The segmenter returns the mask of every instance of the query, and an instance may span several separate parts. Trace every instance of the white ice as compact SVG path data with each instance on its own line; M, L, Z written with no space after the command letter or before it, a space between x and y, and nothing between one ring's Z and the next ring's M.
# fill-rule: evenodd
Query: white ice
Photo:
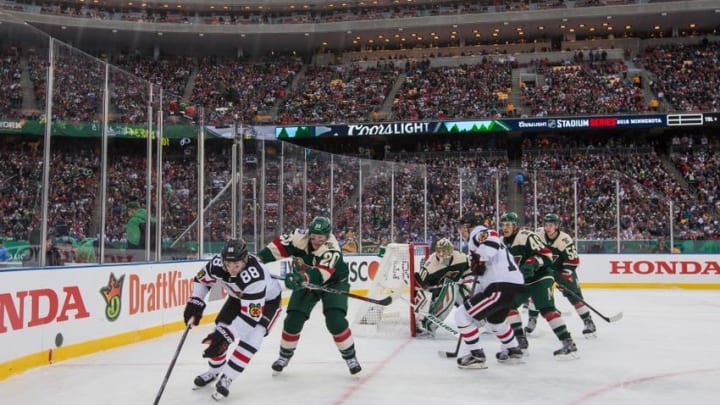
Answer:
M714 405L720 402L720 290L612 290L590 289L584 293L590 304L607 316L623 312L623 320L609 324L594 314L599 336L591 340L583 338L581 321L564 298L559 297L558 302L579 349L579 360L555 361L551 352L561 346L542 319L536 336L530 336L530 353L523 364L510 366L496 363L493 359L500 343L488 333L482 337L490 368L483 370L459 370L454 359L442 359L436 353L441 350L453 351L456 342L449 334L429 341L406 337L390 338L356 337L356 347L363 372L351 377L324 325L322 314L316 310L304 329L295 357L281 375L273 376L270 366L277 356L281 325L276 326L246 370L232 385L226 404L263 405L307 404L543 404ZM104 404L153 404L181 336L181 331L158 338L31 370L0 382L0 404ZM191 330L161 398L160 404L211 404L211 386L198 390L192 390L193 377L206 370L200 342L212 327L206 324Z

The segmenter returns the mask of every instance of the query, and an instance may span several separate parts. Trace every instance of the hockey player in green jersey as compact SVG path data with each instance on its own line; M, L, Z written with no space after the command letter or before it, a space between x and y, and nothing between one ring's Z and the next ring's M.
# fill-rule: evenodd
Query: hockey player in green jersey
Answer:
M520 345L523 350L527 349L528 343L518 308L531 297L539 313L544 317L563 346L552 353L557 357L572 356L577 350L576 346L560 313L555 307L553 289L554 281L551 267L552 261L552 254L550 250L542 241L536 233L519 227L517 214L513 212L508 212L501 217L500 222L503 241L510 250L524 277L525 283L525 292L515 296L515 307L509 311L508 318Z
M322 302L325 325L331 334L342 357L346 362L351 374L356 374L362 370L356 358L355 345L346 317L348 306L348 296L320 291L313 291L303 288L304 283L321 285L348 292L350 285L348 279L349 271L337 240L331 231L331 223L328 218L319 216L313 219L307 230L298 229L291 233L282 235L274 240L258 253L262 261L266 263L293 256L292 271L286 276L285 286L293 290L286 311L280 346L280 356L272 365L272 369L278 374L287 366L297 347L304 324L309 318L314 307L318 302Z
M582 300L583 296L579 285L576 271L580 262L575 243L570 235L560 230L560 217L556 214L550 213L544 216L543 228L538 229L537 234L544 243L551 249L554 261L552 265L553 275L563 294L574 307L584 323L583 335L589 338L595 336L596 328L589 310ZM531 304L528 316L528 326L524 329L528 333L532 333L537 322L538 311ZM566 290L571 290L575 294L569 294Z
M446 238L441 238L436 243L435 250L423 264L419 272L414 273L415 280L418 287L415 291L415 311L418 315L416 328L421 336L433 337L438 325L422 315L424 313L433 315L443 321L449 314L456 304L460 305L464 298L458 281L465 276L472 276L468 256L454 249L452 242Z

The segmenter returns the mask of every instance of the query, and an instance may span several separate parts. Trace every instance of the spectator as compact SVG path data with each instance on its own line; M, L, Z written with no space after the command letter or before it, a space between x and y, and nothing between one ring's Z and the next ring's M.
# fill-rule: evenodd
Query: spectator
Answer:
M127 205L127 210L129 219L126 225L127 249L144 249L146 244L146 222L147 212L145 208L141 208L138 202L132 199ZM154 238L155 232L154 232L156 221L154 218L150 218L151 224L151 249L155 248Z
M522 193L523 189L523 185L525 180L525 178L522 172L518 172L516 176L515 175L515 179L517 186L517 192Z
M9 261L10 257L7 249L4 245L3 240L0 239L0 263L7 262Z

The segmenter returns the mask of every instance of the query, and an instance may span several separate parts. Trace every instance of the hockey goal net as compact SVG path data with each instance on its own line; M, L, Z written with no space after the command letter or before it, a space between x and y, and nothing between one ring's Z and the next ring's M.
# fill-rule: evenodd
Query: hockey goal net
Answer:
M415 285L414 273L419 271L423 263L431 253L428 244L406 244L392 243L387 245L378 269L371 282L367 296L372 298L381 299L388 296L392 296L392 304L385 306L362 302L354 313L351 327L354 333L365 336L407 336L408 331L412 337L416 335L416 325L414 313L410 305L414 293Z

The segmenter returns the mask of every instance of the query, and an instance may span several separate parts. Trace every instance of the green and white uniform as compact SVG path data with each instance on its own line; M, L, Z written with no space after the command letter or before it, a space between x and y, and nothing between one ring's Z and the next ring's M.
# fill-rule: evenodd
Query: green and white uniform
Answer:
M355 358L355 346L346 316L348 307L348 296L299 288L293 290L287 309L287 315L284 321L280 347L280 356L287 359L292 357L297 346L304 323L308 320L314 307L318 302L322 302L325 324L344 360ZM301 258L304 264L310 267L301 272L308 282L348 292L350 288L348 280L349 271L338 242L334 235L329 234L325 243L314 251L310 242L310 234L304 230L296 230L292 233L285 234L274 240L258 253L258 257L266 263L290 257Z

